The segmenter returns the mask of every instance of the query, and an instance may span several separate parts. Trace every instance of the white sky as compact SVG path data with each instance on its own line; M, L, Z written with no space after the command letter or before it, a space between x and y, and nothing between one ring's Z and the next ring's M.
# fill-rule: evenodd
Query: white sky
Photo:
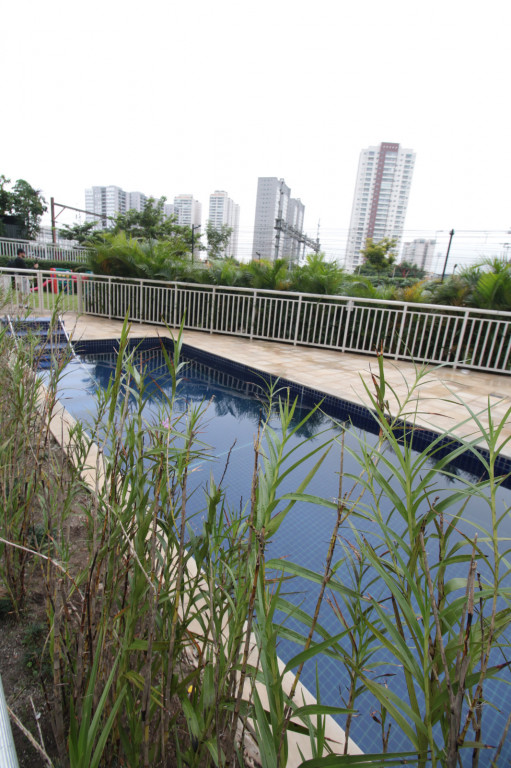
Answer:
M360 149L390 140L416 151L417 157L406 223L406 238L436 235L442 250L449 230L454 227L453 259L484 254L486 242L504 242L511 226L510 55L511 3L507 0L431 0L427 3L399 0L194 0L100 0L33 0L17 0L2 9L2 53L3 67L0 171L13 181L22 177L57 201L83 209L85 187L111 184L157 197L191 192L202 204L205 221L211 191L224 188L241 209L241 238L250 252L258 176L281 176L305 205L305 230L314 238L321 220L320 239L331 256L343 256ZM58 223L75 223L77 214L64 212Z

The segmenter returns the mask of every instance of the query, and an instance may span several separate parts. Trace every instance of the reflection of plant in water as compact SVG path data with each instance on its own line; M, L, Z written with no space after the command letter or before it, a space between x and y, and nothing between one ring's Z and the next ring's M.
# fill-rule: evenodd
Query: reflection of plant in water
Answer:
M248 418L257 426L266 407L266 380L262 377L257 380L248 381L183 355L184 373L183 378L186 394L180 396L173 405L178 411L183 412L192 404L197 405L206 401L211 402L217 417L229 415L237 419ZM134 364L145 370L148 400L160 401L162 395L168 395L170 384L162 350L156 349L134 352ZM332 419L320 410L314 410L307 421L301 424L297 433L300 437L313 439L320 430L331 427ZM107 353L92 368L92 374L97 383L106 391L110 380L115 374L116 365L113 354ZM274 417L278 417L277 398L293 398L288 389L277 385L273 410ZM313 405L301 406L298 402L298 407L293 416L293 428L303 419L304 413L313 411ZM130 394L130 402L135 403L135 394ZM97 360L98 354L84 357Z

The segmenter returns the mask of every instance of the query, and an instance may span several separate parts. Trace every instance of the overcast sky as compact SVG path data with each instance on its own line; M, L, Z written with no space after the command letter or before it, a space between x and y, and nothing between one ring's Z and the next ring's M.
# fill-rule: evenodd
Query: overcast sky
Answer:
M111 184L157 197L191 192L202 204L205 221L210 193L221 188L241 207L241 237L250 247L258 176L281 176L305 205L305 228L314 238L320 221L320 238L331 255L343 257L360 149L388 140L417 152L406 224L407 236L437 236L440 244L453 227L458 248L464 241L465 253L484 253L485 242L505 240L511 226L510 55L511 3L507 0L431 0L427 3L399 0L263 0L165 0L17 1L2 9L2 159L0 171L13 181L22 177L56 201L83 209L85 187ZM74 223L77 215L65 212L58 222Z

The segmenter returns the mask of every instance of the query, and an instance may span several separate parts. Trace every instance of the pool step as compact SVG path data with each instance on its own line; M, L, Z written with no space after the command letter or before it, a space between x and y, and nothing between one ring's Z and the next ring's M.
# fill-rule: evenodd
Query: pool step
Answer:
M65 356L69 357L70 349L68 337L60 320L55 324L46 318L27 318L7 317L2 320L2 324L7 325L9 333L18 339L29 338L35 342L35 360L37 369L50 369L55 361Z

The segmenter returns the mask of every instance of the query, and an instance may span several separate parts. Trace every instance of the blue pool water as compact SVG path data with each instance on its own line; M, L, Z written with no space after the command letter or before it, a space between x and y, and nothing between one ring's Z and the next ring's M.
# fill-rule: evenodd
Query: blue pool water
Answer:
M264 380L246 368L184 346L184 358L187 362L180 391L180 407L207 402L209 406L202 425L200 439L213 447L214 461L199 462L194 467L193 479L197 486L206 486L212 473L218 483L223 474L228 503L234 511L248 502L254 457L254 439L260 416ZM335 512L324 507L301 503L296 505L276 534L269 549L268 556L286 558L312 570L322 572L334 524ZM98 386L106 387L115 364L111 341L77 347L81 360L69 366L63 380L61 400L74 417L86 422L94 411L93 395ZM349 422L353 424L345 435L348 448L357 449L357 437L371 443L378 442L373 417L363 408L329 397L324 400L321 412L317 411L296 437L297 443L307 437L312 441L300 450L302 454L340 434L340 430L332 421L332 416L338 423ZM369 695L357 701L358 715L352 727L351 736L365 752L381 751L381 730L373 718L374 702ZM307 492L332 500L337 498L339 491L340 446L334 441L319 472L308 485ZM344 705L340 697L346 694L345 669L332 658L320 657L318 663L321 698L323 702L338 706ZM159 381L154 387L153 415L156 419L161 388L169 387L161 379L164 362L161 352L155 348L155 340L145 340L137 362ZM313 613L317 591L308 583L293 581L287 587L289 599L309 613ZM440 496L452 491L456 483L474 479L477 467L470 457L463 466L449 467L457 479L449 480L443 477L435 494ZM502 685L503 694L509 703L502 706L503 716L494 714L485 720L485 740L490 743L498 743L511 701L511 696ZM304 388L293 388L290 396L298 398L297 424L318 400L318 393ZM467 534L471 533L471 522L481 522L480 500L471 498L464 513ZM319 618L333 634L340 631L338 621L326 603ZM390 751L410 748L407 739L394 728L389 747ZM285 479L281 492L294 491L304 475L302 469ZM286 661L298 650L290 641L281 641L278 654ZM315 692L316 668L312 665L305 669L302 682ZM345 452L343 473L358 475L360 468L355 460ZM203 495L199 493L195 495L197 513L193 524L197 531L202 527L201 510ZM499 505L508 508L511 504L511 492L503 487L499 492ZM509 520L502 525L501 535L511 536ZM363 531L372 537L376 532L365 522ZM343 539L350 540L350 530L345 527L341 532ZM399 691L400 682L397 677L388 683ZM431 440L432 434L423 433L421 440ZM340 547L334 562L343 555ZM300 629L300 624L295 621L291 628ZM501 471L510 471L505 463ZM511 754L509 747L506 760Z

